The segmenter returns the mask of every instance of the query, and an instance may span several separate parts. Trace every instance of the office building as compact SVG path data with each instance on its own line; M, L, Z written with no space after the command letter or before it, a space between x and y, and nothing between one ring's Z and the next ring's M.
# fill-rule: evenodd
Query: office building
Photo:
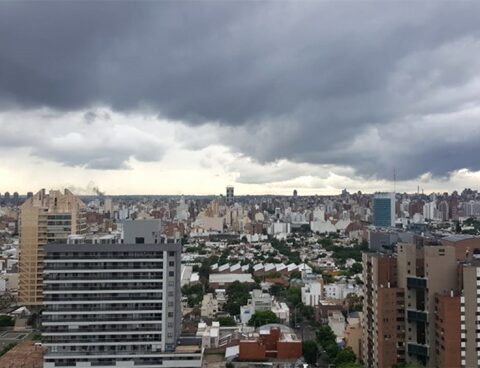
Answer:
M234 202L234 187L232 186L227 186L226 189L226 202L229 204L233 204Z
M82 201L67 189L63 193L59 191L51 191L47 194L43 188L32 197L27 199L21 206L20 221L20 246L19 269L19 303L26 305L42 305L42 291L43 249L47 243L56 242L65 242L69 235L85 233L87 229L85 211L85 206Z
M373 200L373 225L379 227L395 227L395 193L375 193Z
M201 367L202 359L201 349L195 345L192 350L185 346L176 346L180 337L181 317L180 302L181 296L180 287L181 243L164 243L165 239L160 236L160 221L130 221L124 224L124 236L123 243L93 241L86 238L73 237L65 244L49 244L45 246L44 289L44 309L42 321L42 334L46 351L44 368L89 367L109 368L126 367L146 368L159 367Z

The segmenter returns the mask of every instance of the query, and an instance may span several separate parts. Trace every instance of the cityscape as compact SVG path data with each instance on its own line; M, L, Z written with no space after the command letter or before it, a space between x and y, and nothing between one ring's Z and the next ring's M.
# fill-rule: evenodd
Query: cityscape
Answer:
M1 318L5 331L0 338L2 345L1 367L254 367L267 363L279 367L469 367L477 365L478 303L477 279L480 272L480 192L469 189L451 193L351 193L346 189L334 196L303 196L295 189L290 196L236 196L234 186L227 186L224 193L217 196L111 196L101 194L79 197L67 189L23 194L5 192L0 197Z
M480 2L471 1L193 0L69 0L1 0L0 5L0 368L480 368Z

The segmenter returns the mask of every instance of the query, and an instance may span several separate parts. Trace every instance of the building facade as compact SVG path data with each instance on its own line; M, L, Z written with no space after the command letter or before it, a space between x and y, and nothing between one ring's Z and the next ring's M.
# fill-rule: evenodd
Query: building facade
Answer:
M461 366L467 368L473 368L480 367L480 351L478 339L480 332L480 317L478 312L480 308L480 262L477 260L463 266L463 290L460 301L460 314L461 324L460 329L461 359Z
M367 368L384 368L405 362L404 327L404 289L397 287L397 263L395 258L391 256L377 253L363 253L363 262L364 295L362 345L362 360Z
M181 245L177 243L146 243L145 240L151 240L152 232L147 232L145 238L139 234L128 235L125 239L136 239L136 243L108 244L82 244L76 236L75 243L59 244L49 244L45 246L44 279L44 309L42 317L42 334L46 351L44 368L73 367L100 367L104 368L123 367L201 367L201 355L197 352L178 352L176 347L180 334L181 319L180 302L180 263Z
M26 305L41 305L43 296L42 291L42 276L44 252L43 248L47 243L58 242L65 242L68 236L72 234L84 234L87 228L85 212L85 206L82 201L67 189L63 193L59 191L50 191L47 195L43 188L33 196L27 199L21 207L20 220L20 246L19 269L19 303Z
M373 225L377 227L395 227L395 193L375 193L373 200Z

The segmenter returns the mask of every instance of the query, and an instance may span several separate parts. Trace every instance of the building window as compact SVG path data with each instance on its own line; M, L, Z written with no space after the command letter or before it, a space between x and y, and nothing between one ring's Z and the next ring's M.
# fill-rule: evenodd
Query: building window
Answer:
M169 276L172 277L174 276L174 271L169 271Z
M169 264L169 266L173 267L175 265L174 261L170 261Z
M169 256L173 257L174 255L175 257L175 252L171 251L169 252Z
M144 244L145 242L144 237L136 237L135 240L135 244Z

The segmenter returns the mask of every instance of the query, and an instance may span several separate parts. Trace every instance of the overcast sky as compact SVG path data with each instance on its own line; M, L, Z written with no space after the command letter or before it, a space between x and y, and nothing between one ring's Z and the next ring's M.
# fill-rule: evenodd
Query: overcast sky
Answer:
M152 2L0 2L0 191L35 191L42 187L74 186L83 189L93 182L109 194L217 194L233 183L238 194L269 193L290 194L295 187L302 194L334 194L344 188L369 192L393 189L392 179L395 168L398 191L416 191L418 186L428 192L479 187L480 166L480 2L376 2L356 1L204 2L194 1Z

